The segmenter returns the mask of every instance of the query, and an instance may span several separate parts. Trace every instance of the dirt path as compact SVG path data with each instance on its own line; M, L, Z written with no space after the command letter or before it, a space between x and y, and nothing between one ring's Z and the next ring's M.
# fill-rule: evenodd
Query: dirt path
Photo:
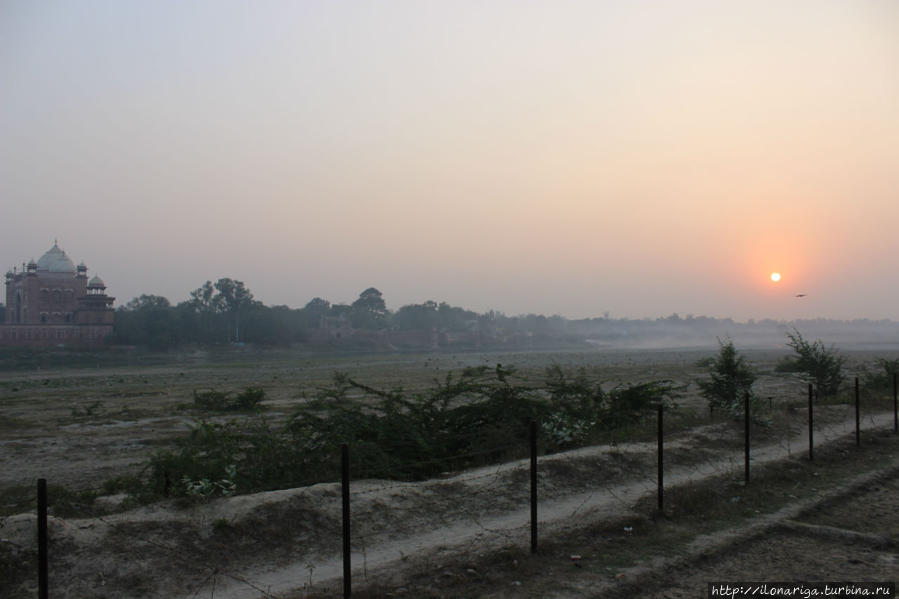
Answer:
M341 586L340 488L335 483L222 499L185 508L162 503L93 519L51 518L52 589L54 597L88 599L113 596L125 598L210 596L232 599L301 596L307 592L333 592ZM370 480L351 483L353 526L353 574L356 584L387 577L400 582L409 574L433 569L462 555L475 559L506 547L528 547L529 522L527 462L518 461L418 483ZM630 518L639 499L656 493L655 442L597 446L539 458L539 531L542 538L563 535L566 530L593 522ZM733 427L711 425L695 428L666 443L666 487L723 474L739 476L743 463L740 439L731 439ZM753 447L752 463L758 465L792 455L806 455L808 442L804 416L800 412L794 420L791 434ZM34 515L24 514L1 520L3 541L28 552L33 545ZM816 446L853 433L855 416L846 411L844 417L816 430ZM862 421L863 430L892 427L892 413L868 415Z
M894 500L899 489L899 461L893 459L878 470L861 474L843 486L809 499L796 502L741 529L703 537L695 540L688 555L644 571L631 573L632 583L623 585L605 584L596 589L598 595L608 590L611 597L628 597L638 594L649 599L688 599L703 593L711 581L725 582L734 586L741 581L803 581L803 585L818 581L863 581L895 584L899 566L899 513Z
M505 512L481 517L478 513L460 506L459 513L440 527L424 529L416 525L420 533L385 539L374 536L367 539L364 552L357 537L352 550L353 578L364 578L365 574L381 569L399 572L412 565L408 556L428 556L429 560L439 562L441 556L468 551L487 551L512 543L524 546L529 542L529 508L523 505ZM538 508L541 534L551 534L558 527L567 525L579 515L592 520L625 517L639 497L656 491L656 478L645 477L624 483L608 482L591 490L556 499L541 501ZM280 595L309 585L313 588L336 588L342 575L342 561L338 555L323 560L311 555L278 569L256 568L242 572L240 576L273 594ZM677 485L732 471L735 463L742 467L742 452L732 452L696 464L688 468L670 468L665 473L666 485ZM783 458L800 448L808 448L808 430L800 430L786 447L782 442L753 449L752 463L759 464ZM524 468L525 463L515 463L499 468L477 470L437 483L444 485L473 485L472 491L477 492L481 482ZM227 599L259 598L260 593L240 581L220 581L215 596ZM854 417L815 432L815 446L854 432ZM553 461L596 457L609 454L609 448L592 448L570 453L540 459L540 469ZM383 487L377 482L361 482L353 485L357 501L362 495L385 494L400 487L394 484ZM892 425L892 414L885 413L867 417L862 423L863 430ZM639 449L640 443L617 448L625 453ZM655 449L653 444L642 444L642 452L651 453ZM362 505L361 514L370 513L370 507ZM382 501L390 498L381 496Z

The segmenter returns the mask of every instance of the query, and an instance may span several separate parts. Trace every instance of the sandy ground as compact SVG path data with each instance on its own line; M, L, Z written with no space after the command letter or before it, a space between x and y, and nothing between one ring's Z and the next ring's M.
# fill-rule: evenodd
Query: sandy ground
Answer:
M228 498L182 510L160 504L94 519L51 519L54 597L108 597L111 590L121 597L210 596L233 599L291 595L306 590L325 592L339 588L342 565L340 557L339 487L332 483L311 487ZM525 463L512 463L421 483L362 481L352 483L354 578L361 582L385 574L401 579L404 569L419 569L454 556L487 552L513 544L526 547L528 531L527 480ZM541 535L553 535L579 519L612 520L626 516L639 497L655 492L654 444L633 444L592 448L542 458L538 466L541 473L539 516ZM739 454L718 451L716 457L666 471L667 485L676 485L733 470ZM808 533L790 530L759 541L781 549L750 547L736 551L765 555L767 560L794 551L793 543L807 542ZM33 544L34 516L24 515L4 519L4 539L18 548ZM754 451L754 464L787 456L783 443L774 443ZM817 444L851 432L854 420L848 419L816 434ZM744 562L727 553L735 569L727 570L727 560L713 566L723 580L746 571ZM866 419L865 428L891 424L891 413ZM693 437L684 437L667 447L675 456L678 447L693 448ZM830 563L817 552L810 552L807 574L818 564ZM691 578L683 582L686 594L658 596L695 596L695 584ZM821 518L842 521L840 512L822 512ZM714 426L695 431L702 439L714 434ZM800 576L800 564L790 558L791 572ZM794 438L794 446L804 446L802 431ZM768 569L765 578L777 577L782 570ZM893 501L889 493L882 493L884 501ZM708 581L707 572L695 575Z
M305 396L328 384L333 371L341 370L368 384L387 388L401 380L407 389L426 384L466 366L514 364L525 377L540 376L545 365L558 364L568 368L583 367L609 385L664 379L687 385L682 403L686 407L700 404L695 383L706 371L694 365L697 359L715 354L712 350L623 352L484 354L388 356L256 363L252 360L242 363L84 369L6 373L0 376L0 488L16 485L32 485L37 478L81 488L98 487L112 476L137 473L146 457L186 433L191 422L210 416L191 409L192 390L212 388L236 391L252 385L266 389L267 416L275 421L289 413ZM802 398L803 386L795 377L772 373L772 367L783 351L750 352L760 373L756 388L760 397L776 402ZM871 360L867 353L853 354L858 361Z
M702 595L711 581L746 588L749 582L793 582L802 594L811 582L845 583L850 582L896 583L899 578L899 505L897 501L899 465L894 463L881 470L860 476L849 488L813 501L801 502L784 509L755 530L744 532L741 538L731 539L689 561L687 568L660 568L648 573L628 589L641 590L639 596L657 599L678 599Z
M342 564L340 557L340 489L334 483L216 500L205 504L185 506L161 503L95 518L51 518L51 585L54 597L87 599L103 597L218 597L222 598L293 597L308 593L339 593ZM219 370L204 367L189 371L173 368L104 371L90 374L46 373L6 377L0 398L4 423L0 427L0 488L33 483L37 475L80 488L95 488L112 475L135 472L147 454L183 433L195 415L184 407L192 389L221 384L229 376L239 386L268 382L270 414L276 418L301 398L303 388L323 383L332 364L311 365ZM407 572L435 569L461 555L476 557L511 546L527 547L529 522L527 464L514 462L414 484L372 480L352 482L354 581L393 580L400 586ZM540 458L540 538L561 534L580 523L626 518L640 498L655 493L655 442L594 447ZM841 557L833 536L815 537L812 529L790 525L793 520L866 532L835 504L816 516L792 515L763 539L751 537L732 544L716 558L702 557L711 569L658 592L659 597L697 596L695 582L745 573L748 556L771 558L771 568L758 561L767 579L829 570L813 561L806 567L792 555L803 543L836 544L827 559L812 551L807 558L832 565L854 557ZM721 423L698 427L666 442L666 485L675 485L742 470L740 427ZM805 454L808 444L801 390L795 379L763 371L758 394L782 405L792 419L788 428L765 435L754 443L753 464ZM650 353L609 359L587 367L603 367L611 379L672 378L688 383L702 372L691 365L699 353ZM22 514L0 518L0 558L27 564L34 556L34 515ZM821 445L851 432L855 420L846 405L821 407L815 441ZM479 363L481 356L429 358L427 376L461 363ZM0 586L0 597L18 597L35 591L31 578ZM891 565L895 554L874 545L863 563ZM863 428L891 426L892 414L864 414ZM877 509L896 516L891 493L882 492ZM559 596L591 596L591 589L559 589ZM526 589L517 588L495 596L527 596ZM356 365L364 375L384 365ZM776 570L776 563L796 565L794 570ZM683 399L687 406L696 401L695 391ZM761 362L770 366L779 353ZM529 357L545 365L546 357Z

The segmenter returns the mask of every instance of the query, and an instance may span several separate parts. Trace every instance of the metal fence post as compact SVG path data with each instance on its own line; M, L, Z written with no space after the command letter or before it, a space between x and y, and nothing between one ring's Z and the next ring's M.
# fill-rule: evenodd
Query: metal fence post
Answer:
M813 461L813 448L814 444L813 437L814 439L813 430L813 386L810 382L808 385L808 416L809 438L809 460Z
M657 424L658 422L658 448L657 452L658 464L658 510L660 514L663 514L664 499L663 468L663 406L659 404L658 409Z
M745 482L748 486L750 479L750 394L747 390L745 394L745 405L744 414L745 423L744 440Z
M531 528L531 553L536 553L537 549L537 450L537 422L531 419L529 432L530 442L530 506Z
M855 397L855 413L856 435L856 445L860 447L860 401L859 382L859 378L855 377L854 383Z
M38 540L39 552L38 558L39 562L39 568L38 572L39 580L39 599L48 599L48 541L47 518L48 505L47 496L47 483L46 479L42 478L37 481Z
M894 433L899 433L899 373L893 372L893 391L894 413Z
M342 444L341 449L341 476L342 498L342 521L343 543L343 570L344 598L351 598L351 565L350 542L350 516L349 493L349 448L348 444Z

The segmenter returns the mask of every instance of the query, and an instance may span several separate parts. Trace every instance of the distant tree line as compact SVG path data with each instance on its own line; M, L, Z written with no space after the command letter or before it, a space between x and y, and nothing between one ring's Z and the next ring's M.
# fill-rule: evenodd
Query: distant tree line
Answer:
M267 306L255 299L244 283L227 277L214 282L207 281L189 294L189 299L175 305L159 295L141 295L117 309L115 343L161 350L190 345L219 345L238 343L274 346L332 343L361 348L400 346L464 345L468 343L511 347L564 346L587 343L601 347L669 347L710 346L709 340L738 337L744 347L782 346L785 333L801 328L806 334L852 343L855 338L862 342L893 342L899 333L899 322L861 319L850 321L811 319L788 322L769 320L739 322L726 318L672 314L661 318L632 319L604 317L577 319L533 314L510 316L494 311L479 313L443 302L427 301L389 310L381 292L372 286L362 291L352 304L334 303L316 296L300 309L281 305Z
M304 307L296 309L281 305L266 306L257 300L243 282L224 277L215 282L208 281L190 293L189 299L173 306L166 297L155 295L140 295L119 308L116 315L115 343L144 346L159 350L194 344L208 345L238 343L282 346L308 342L312 331L330 327L340 327L364 332L424 330L465 331L495 320L498 315L492 312L483 314L433 301L403 306L395 312L388 310L381 292L373 287L364 290L352 304L333 303L319 297L312 298ZM545 317L534 316L535 322L547 321Z

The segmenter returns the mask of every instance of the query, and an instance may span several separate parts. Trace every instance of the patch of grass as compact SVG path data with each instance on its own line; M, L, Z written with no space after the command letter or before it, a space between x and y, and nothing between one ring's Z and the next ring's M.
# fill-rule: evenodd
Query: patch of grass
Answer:
M7 416L0 419L0 430L5 431L18 431L36 426L36 422L22 418Z
M103 403L99 401L96 401L81 409L76 406L71 408L71 416L74 418L90 418L99 415L100 411L103 407Z
M65 486L50 484L47 489L48 511L51 515L62 517L78 517L96 515L104 512L104 509L97 505L95 501L98 496L97 490L73 490ZM0 516L7 516L23 513L35 513L37 509L37 494L36 485L18 485L0 489Z
M201 409L211 411L244 411L257 410L261 408L261 403L265 397L265 390L259 387L247 387L244 391L233 397L231 393L211 389L204 391L193 390L194 405Z
M178 441L175 450L158 452L148 463L146 485L155 494L184 495L207 495L255 492L337 480L341 444L350 443L352 477L419 480L450 470L465 469L522 457L527 450L529 421L541 423L540 444L547 453L594 443L601 434L621 430L624 439L633 434L632 427L643 427L658 406L674 395L673 385L662 381L619 386L607 391L582 370L570 375L557 366L547 370L544 382L535 385L499 364L494 367L467 368L457 377L449 373L442 382L412 393L399 388L378 389L361 383L344 374L336 374L332 386L321 388L314 399L301 404L287 423L277 427L263 418L198 423L187 438ZM224 410L231 400L229 394L213 390L194 393L195 402ZM236 401L254 405L263 395L262 389L248 388Z
M228 531L232 529L232 524L230 520L223 517L213 520L212 525L212 529L214 533L222 533Z
M5 516L28 512L35 512L37 503L37 496L36 485L17 485L0 489L0 517Z
M0 586L0 599L15 599L37 595L37 588L31 588L30 583L34 584L36 577L37 550L30 549L20 550L6 542L0 541L0 581L4 581Z
M48 485L47 493L48 511L51 515L66 518L95 516L105 513L105 509L98 505L96 501L98 494L96 490L74 490L61 485Z
M113 495L123 493L133 494L139 490L141 486L141 482L139 478L135 476L121 476L105 480L102 485L101 490L102 495Z

